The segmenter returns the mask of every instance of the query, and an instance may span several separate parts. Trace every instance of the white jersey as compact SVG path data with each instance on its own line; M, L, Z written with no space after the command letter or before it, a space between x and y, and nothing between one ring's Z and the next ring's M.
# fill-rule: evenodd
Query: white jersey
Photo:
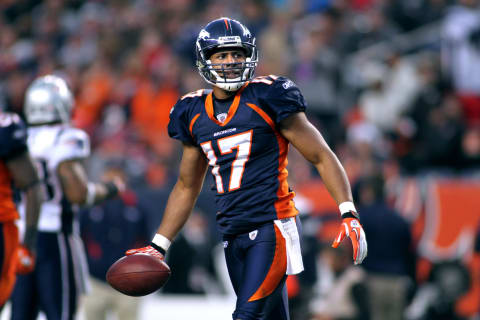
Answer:
M73 213L70 207L65 201L60 181L57 175L57 169L60 163L69 160L77 159L81 160L87 158L90 153L90 144L88 136L84 131L70 126L61 124L61 125L42 126L29 128L27 142L30 153L36 164L40 180L42 181L45 193L45 201L42 205L38 226L38 231L59 232L64 228L63 223L72 223Z

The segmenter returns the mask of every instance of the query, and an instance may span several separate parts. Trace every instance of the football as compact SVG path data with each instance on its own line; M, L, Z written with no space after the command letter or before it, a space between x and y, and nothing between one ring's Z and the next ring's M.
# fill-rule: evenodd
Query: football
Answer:
M147 295L161 288L169 279L171 272L169 266L162 260L146 254L133 254L135 255L125 256L116 261L109 269L106 274L106 280L116 290L126 295L137 297Z

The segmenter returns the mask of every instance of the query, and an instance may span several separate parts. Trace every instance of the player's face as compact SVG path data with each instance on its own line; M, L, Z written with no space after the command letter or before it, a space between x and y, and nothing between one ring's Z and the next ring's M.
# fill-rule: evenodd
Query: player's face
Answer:
M215 69L220 70L223 68L234 68L238 63L238 69L229 70L225 71L217 71L220 76L229 79L233 79L241 76L242 71L241 64L242 63L246 62L246 56L244 51L240 49L231 49L219 51L213 54L210 58L211 63L213 64Z

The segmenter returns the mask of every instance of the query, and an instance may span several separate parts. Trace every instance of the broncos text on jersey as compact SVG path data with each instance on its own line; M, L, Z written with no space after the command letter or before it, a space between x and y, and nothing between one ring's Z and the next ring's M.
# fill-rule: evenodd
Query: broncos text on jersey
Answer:
M297 86L289 79L272 75L256 78L246 83L237 91L225 117L219 121L214 115L214 99L212 91L202 89L183 96L172 109L168 130L171 137L202 148L211 169L213 188L216 192L217 220L220 231L225 234L236 234L248 231L269 221L291 217L298 214L293 202L294 193L290 189L287 182L287 164L288 142L279 132L277 125L291 114L304 111L306 107L305 101Z

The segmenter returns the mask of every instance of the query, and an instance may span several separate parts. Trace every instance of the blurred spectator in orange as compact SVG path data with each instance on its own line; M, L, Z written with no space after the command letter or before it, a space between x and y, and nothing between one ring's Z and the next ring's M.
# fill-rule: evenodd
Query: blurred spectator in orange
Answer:
M98 58L84 74L81 81L73 120L76 126L85 130L91 134L100 117L103 109L109 98L114 82L113 75L108 62L104 59Z
M144 71L148 75L141 80L132 100L131 109L132 122L140 134L155 150L160 147L159 153L164 153L163 148L171 144L169 139L161 139L166 136L169 119L170 110L176 102L179 96L179 86L181 71L181 63L166 46L162 43L160 35L152 30L148 30L143 37L138 52L138 58L143 61ZM168 149L167 153L172 150Z

